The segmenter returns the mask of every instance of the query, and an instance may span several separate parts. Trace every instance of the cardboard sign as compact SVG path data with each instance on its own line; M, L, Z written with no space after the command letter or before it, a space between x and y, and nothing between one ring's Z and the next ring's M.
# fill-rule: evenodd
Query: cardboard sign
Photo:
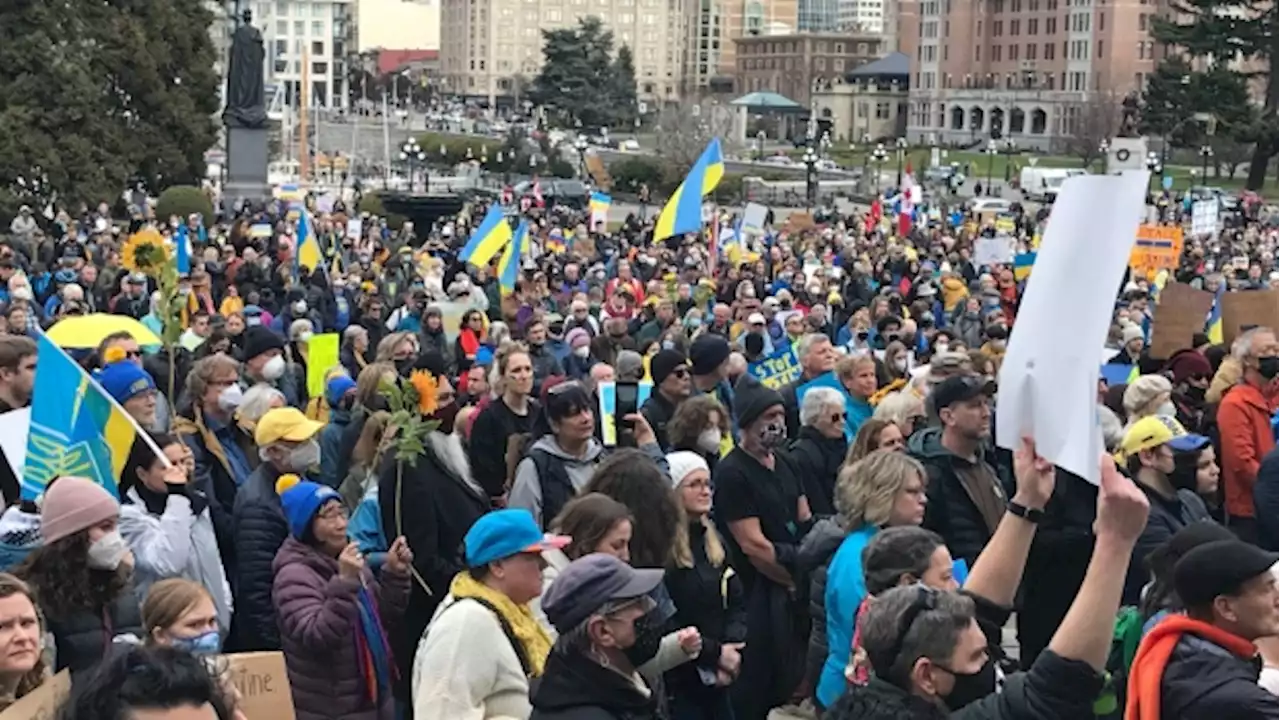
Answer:
M1280 290L1252 290L1223 293L1221 300L1223 339L1228 346L1240 332L1241 325L1254 325L1266 327L1276 330L1280 325Z
M1161 269L1176 270L1183 249L1184 239L1181 227L1152 225L1139 225L1137 239L1130 254L1130 267L1135 274L1149 278Z
M776 390L800 377L802 369L793 347L787 347L757 361L748 364L748 372L759 380L766 387Z
M0 720L54 720L61 706L69 695L71 687L69 671L63 670L23 697L19 699L0 714Z
M1204 331L1205 318L1213 303L1213 294L1181 283L1170 282L1161 291L1153 315L1151 341L1149 351L1151 358L1168 359L1174 352L1191 346L1192 335Z
M240 694L238 709L243 712L248 720L296 720L284 657L282 652L252 652L226 655L221 658L227 662L229 676Z
M595 153L586 154L585 163L588 171L598 187L602 189L607 190L612 187L612 179L603 161L599 155Z

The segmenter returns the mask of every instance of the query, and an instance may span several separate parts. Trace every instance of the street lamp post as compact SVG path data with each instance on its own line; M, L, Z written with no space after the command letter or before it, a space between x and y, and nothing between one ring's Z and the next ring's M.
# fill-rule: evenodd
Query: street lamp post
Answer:
M897 158L897 168L896 183L899 188L902 184L903 166L906 150L908 146L908 141L904 138L900 137L895 142L895 146Z
M756 162L762 162L764 157L764 149L766 137L765 131L761 130L756 133Z
M415 170L418 165L425 162L426 157L425 153L417 141L411 137L402 146L399 154L401 161L407 164L409 175L408 179L409 191L411 194L414 190L415 176ZM428 185L430 181L424 180L424 185Z
M1105 138L1100 141L1098 150L1102 160L1102 167L1104 174L1107 169L1107 160L1110 147L1110 142Z
M1152 186L1150 189L1151 193L1155 193L1154 186L1154 180L1159 177L1163 169L1163 163L1159 155L1153 151L1147 153L1146 166L1149 171L1151 176Z
M816 165L819 158L812 145L806 147L803 155L802 160L806 168L806 198L808 207L811 212L816 203L818 184Z
M581 176L585 178L587 174L585 159L588 143L586 136L580 133L574 141L574 146L579 155Z
M879 197L880 193L879 182L884 164L888 158L888 153L883 144L879 142L871 154L871 159L875 164L876 168L874 184L875 196Z
M993 139L988 141L986 151L988 157L986 179L986 195L991 197L994 193L992 191L992 183L994 158L998 152L997 142Z
M871 139L870 133L864 133L861 137L861 141L864 151L861 175L859 179L859 185L865 187L867 175L868 163L871 153L870 143Z
M1201 175L1203 179L1202 182L1207 184L1208 180L1208 167L1209 159L1214 155L1212 147L1206 144L1199 149L1199 154L1201 158Z

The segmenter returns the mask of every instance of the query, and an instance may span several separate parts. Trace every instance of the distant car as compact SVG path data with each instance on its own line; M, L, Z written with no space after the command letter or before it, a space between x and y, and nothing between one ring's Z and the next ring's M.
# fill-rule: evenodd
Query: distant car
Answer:
M1210 186L1194 186L1189 189L1193 200L1204 200L1216 198L1222 210L1235 210L1239 205L1239 201L1237 197L1231 194L1223 188Z
M837 163L829 159L820 159L815 163L815 167L819 170L824 171L835 171L841 169Z
M619 150L630 152L637 152L641 150L641 147L637 140L633 139L625 139L620 142L618 146Z
M773 155L763 159L762 162L766 164L785 166L791 166L795 164L790 157L783 155Z
M548 207L558 204L583 211L587 206L588 194L587 186L578 180L555 179L539 180L539 188L543 199ZM528 197L533 199L533 183L526 181L513 186L513 191L518 198Z
M934 166L926 169L923 175L923 180L941 184L963 184L965 177L959 170L957 166L945 165L941 166Z
M967 203L968 207L975 213L989 212L1000 213L1007 213L1011 211L1013 205L1010 201L1000 198L975 197L970 199Z

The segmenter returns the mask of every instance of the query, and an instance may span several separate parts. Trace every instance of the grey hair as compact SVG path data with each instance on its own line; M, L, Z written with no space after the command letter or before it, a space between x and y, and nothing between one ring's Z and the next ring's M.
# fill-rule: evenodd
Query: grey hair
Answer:
M802 363L815 346L824 343L831 343L830 338L820 333L810 333L803 336L797 344L797 357Z
M635 602L635 598L624 600L615 600L607 602L568 631L560 634L556 639L555 649L564 652L576 652L591 657L593 646L589 631L589 624L595 617L606 617L613 614ZM544 599L546 594L544 587Z
M344 344L350 344L354 343L355 339L363 333L367 338L368 332L363 326L353 324L348 326L343 332L342 339Z
M844 407L844 398L839 391L829 387L816 387L805 393L800 410L800 421L803 426L809 426L818 420L826 409L831 406Z
M259 383L254 385L245 392L241 403L237 409L236 418L254 424L271 409L272 400L278 400L287 404L287 400L283 393L267 383Z
M1234 340L1231 347L1231 355L1238 360L1242 362L1251 357L1253 346L1253 339L1261 332L1274 333L1270 328L1262 327L1254 327L1239 334Z
M975 620L975 608L972 600L957 593L938 591L917 584L888 589L874 599L867 611L867 616L862 625L862 645L876 675L900 687L909 688L911 670L917 659L923 657L942 665L948 665L961 635ZM908 609L919 600L921 592L931 596L933 608L920 611L908 627L902 627Z
M924 405L922 400L914 393L907 390L902 390L890 394L881 399L874 410L873 417L900 425L906 422L911 417L924 414Z

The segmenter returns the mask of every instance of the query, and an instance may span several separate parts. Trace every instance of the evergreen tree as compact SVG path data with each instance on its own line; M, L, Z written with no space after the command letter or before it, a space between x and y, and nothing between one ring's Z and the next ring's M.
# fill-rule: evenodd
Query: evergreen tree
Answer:
M1227 133L1235 133L1237 140L1255 143L1247 181L1248 189L1262 189L1268 164L1280 148L1277 123L1277 74L1277 8L1273 0L1171 0L1169 19L1156 17L1151 34L1159 41L1184 50L1189 56L1206 60L1207 70L1192 74L1196 105L1186 107L1183 113L1198 112L1212 113ZM1223 102L1246 88L1249 81L1265 88L1264 105L1260 113L1251 107L1251 116L1246 118Z
M621 128L633 127L638 111L637 88L633 55L629 46L624 44L619 47L612 69L613 81L611 87L610 100L616 113L615 126Z
M0 217L7 217L21 202L40 207L55 199L65 204L115 200L134 176L140 176L153 193L171 184L198 184L205 172L204 153L217 139L214 115L220 101L208 29L214 20L203 4L181 0L129 0L106 3L99 0L67 0L53 5L32 0L17 0L0 4L0 125L6 129L0 136Z
M544 45L543 49L544 61L542 69L529 90L530 100L546 108L551 116L568 126L580 128L582 132L597 132L602 128L615 126L619 119L629 117L626 113L634 111L634 67L627 49L626 63L631 69L630 93L633 99L629 110L618 106L619 83L617 79L617 66L613 60L613 36L597 16L581 18L577 27L543 31Z

